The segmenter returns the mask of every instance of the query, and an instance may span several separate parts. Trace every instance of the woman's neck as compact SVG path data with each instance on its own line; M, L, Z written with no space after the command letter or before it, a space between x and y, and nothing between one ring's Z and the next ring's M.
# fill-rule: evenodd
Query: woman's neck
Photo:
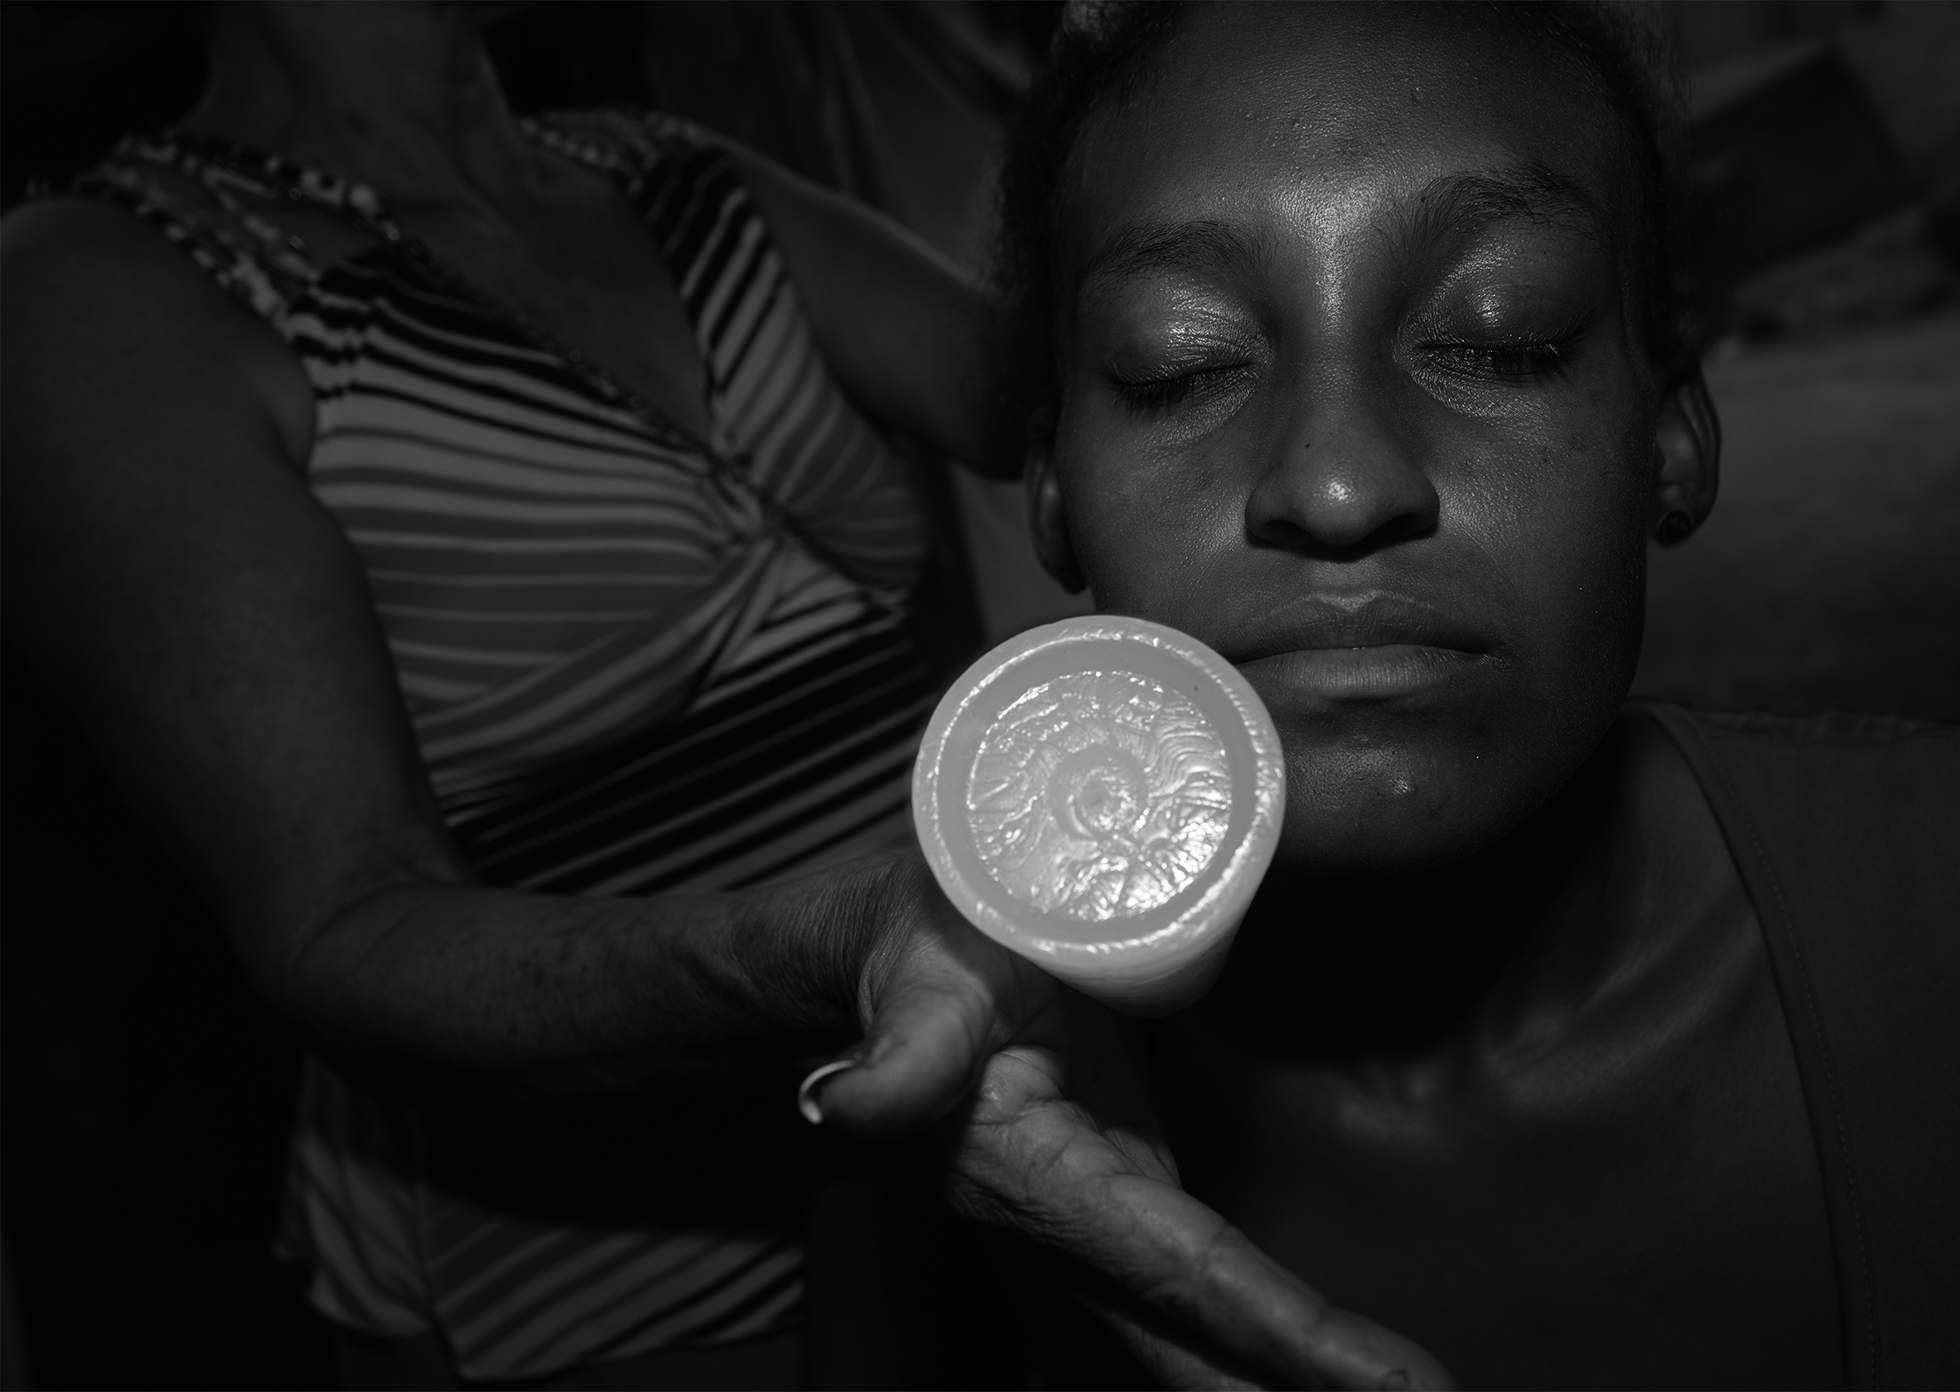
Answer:
M532 154L508 108L472 18L463 5L397 2L381 4L260 3L219 5L209 17L210 75L204 95L183 124L189 129L264 149L372 184L396 202L481 198L524 178Z
M1220 1009L1263 1038L1263 1047L1291 1054L1422 1052L1454 1031L1491 996L1521 958L1558 949L1559 924L1589 921L1613 871L1615 805L1598 754L1544 808L1494 846L1450 867L1399 875L1269 876L1245 922L1225 976L1207 1007Z

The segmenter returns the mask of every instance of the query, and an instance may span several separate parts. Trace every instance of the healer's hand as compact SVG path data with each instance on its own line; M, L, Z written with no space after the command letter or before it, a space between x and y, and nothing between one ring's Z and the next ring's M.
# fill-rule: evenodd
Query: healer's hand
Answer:
M1449 1387L1451 1380L1436 1360L1411 1342L1328 1303L1209 1208L1184 1192L1109 1013L970 928L939 892L924 864L909 859L892 868L880 892L892 924L864 969L859 997L867 1035L851 1056L805 1084L806 1114L859 1135L890 1135L919 1128L965 1105L952 1175L954 1204L973 1216L1013 1228L1082 1264L1093 1288L1082 1292L1168 1386Z

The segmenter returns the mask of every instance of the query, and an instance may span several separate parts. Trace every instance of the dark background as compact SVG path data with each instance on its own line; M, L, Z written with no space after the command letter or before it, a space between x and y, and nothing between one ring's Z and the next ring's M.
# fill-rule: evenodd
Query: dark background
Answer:
M1693 308L1727 438L1723 505L1694 544L1656 558L1639 692L1717 708L1852 708L1960 720L1960 321L1953 268L1960 255L1960 6L1738 0L1654 6L1692 72ZM302 1387L334 1382L324 1331L300 1305L298 1277L269 1256L299 1049L250 997L219 933L131 821L65 716L8 652L0 663L0 1026L0 1187L6 1256L2 1386ZM987 182L1006 114L1060 12L1050 3L560 3L521 10L491 31L493 54L519 109L638 102L689 115L894 214L956 258L983 263L990 210ZM66 182L126 132L168 125L196 99L204 67L192 5L10 1L0 6L0 195L6 206ZM962 530L988 641L1080 608L1033 566L1016 486L949 479Z

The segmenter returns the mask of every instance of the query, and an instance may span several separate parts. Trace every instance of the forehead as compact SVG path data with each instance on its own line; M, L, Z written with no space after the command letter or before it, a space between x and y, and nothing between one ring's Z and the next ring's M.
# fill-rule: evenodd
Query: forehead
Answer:
M1469 6L1221 4L1206 7L1165 47L1136 95L1121 105L1106 103L1087 120L1071 157L1058 224L1057 252L1073 268L1143 227L1242 222L1263 240L1292 231L1320 240L1410 226L1462 208L1592 224L1609 231L1618 169L1613 116L1585 76L1542 41L1507 31Z

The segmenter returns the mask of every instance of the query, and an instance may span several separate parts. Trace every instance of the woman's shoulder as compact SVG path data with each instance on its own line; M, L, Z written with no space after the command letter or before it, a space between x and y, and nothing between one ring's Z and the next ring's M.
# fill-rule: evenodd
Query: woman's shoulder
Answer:
M10 270L33 262L36 274L155 283L158 293L167 293L165 282L204 283L220 290L256 316L278 325L294 298L318 273L295 239L262 218L253 218L234 197L227 201L215 163L196 156L193 137L168 134L124 137L108 154L57 192L39 194L7 217Z
M77 410L77 396L97 395L94 410L121 409L120 373L135 372L139 381L163 382L214 365L228 365L249 398L270 410L289 449L299 449L312 431L311 388L285 344L268 325L241 309L210 274L129 209L92 197L63 194L39 198L9 212L0 227L0 274L4 274L8 390L15 416ZM47 384L51 391L28 390L29 379Z
M9 212L0 227L0 260L4 261L11 333L40 316L44 308L61 318L103 316L111 320L131 321L160 315L185 319L185 328L194 329L214 299L206 278L132 209L108 201L71 192L37 198Z
M104 260L143 259L141 248L153 247L159 239L126 209L107 201L75 193L43 193L8 211L0 225L0 254L5 254L10 275L31 266L37 274L46 274L71 265L83 265Z
M1852 893L1876 890L1881 883L1924 885L1945 878L1956 902L1960 902L1960 859L1950 852L1960 841L1960 725L1883 714L1842 712L1800 716L1768 713L1711 713L1655 702L1631 705L1625 718L1656 722L1687 762L1739 855L1758 854L1777 876L1820 890L1833 875Z

